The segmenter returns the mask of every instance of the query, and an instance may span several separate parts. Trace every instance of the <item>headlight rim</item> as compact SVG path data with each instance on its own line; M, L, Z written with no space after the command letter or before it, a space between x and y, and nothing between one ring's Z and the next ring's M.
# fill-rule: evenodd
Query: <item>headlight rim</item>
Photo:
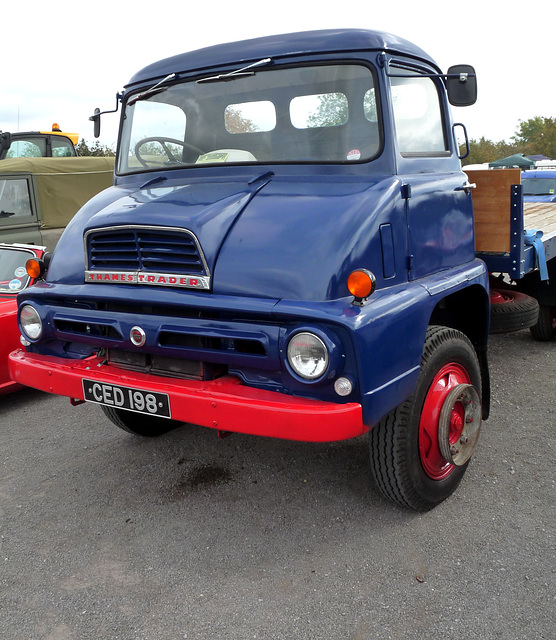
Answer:
M329 346L323 337L314 332L307 329L301 329L296 331L295 331L288 337L286 349L286 356L285 361L292 374L298 379L305 383L316 383L320 382L326 378L330 368L331 360L331 352ZM290 348L294 339L303 335L308 335L317 340L322 347L325 355L325 366L316 376L307 376L300 372L294 365L290 356Z
M29 303L25 303L20 307L19 312L19 326L21 334L28 340L33 343L38 341L42 337L43 331L43 324L42 319L39 312L33 305ZM26 309L31 309L34 313L36 319L36 323L39 328L38 333L31 335L25 328L29 326L23 323L22 317Z

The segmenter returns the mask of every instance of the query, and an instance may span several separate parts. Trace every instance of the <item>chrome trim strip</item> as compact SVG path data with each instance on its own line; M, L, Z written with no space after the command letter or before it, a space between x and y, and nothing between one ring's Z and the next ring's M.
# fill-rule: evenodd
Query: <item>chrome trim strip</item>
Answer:
M130 271L114 271L108 270L98 271L85 270L85 283L91 283L114 284L132 284L156 286L177 287L195 289L210 290L210 277L185 274L168 274L156 272Z

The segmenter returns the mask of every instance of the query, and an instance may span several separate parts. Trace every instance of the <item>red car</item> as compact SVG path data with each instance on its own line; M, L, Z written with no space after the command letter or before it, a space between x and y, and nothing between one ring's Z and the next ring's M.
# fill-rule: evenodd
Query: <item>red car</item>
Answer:
M16 319L17 313L16 297L18 292L33 284L36 280L29 276L26 270L26 261L33 258L41 258L45 252L45 248L31 245L15 244L6 244L0 243L0 395L15 391L22 387L11 380L8 370L8 357L9 353L20 347L20 334Z

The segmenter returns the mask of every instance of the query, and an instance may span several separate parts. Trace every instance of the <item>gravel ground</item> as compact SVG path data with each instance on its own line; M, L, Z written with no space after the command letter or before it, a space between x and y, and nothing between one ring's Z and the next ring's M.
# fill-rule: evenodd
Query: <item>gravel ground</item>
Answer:
M333 444L303 444L237 435L219 441L213 431L189 425L153 440L136 438L112 426L95 405L70 406L68 400L28 390L0 398L0 427L4 443L0 472L0 637L12 640L121 639L264 640L479 639L555 639L555 438L556 343L535 343L526 332L492 337L490 352L493 398L491 418L484 424L479 446L457 493L430 513L417 514L402 510L382 498L370 482L366 437Z

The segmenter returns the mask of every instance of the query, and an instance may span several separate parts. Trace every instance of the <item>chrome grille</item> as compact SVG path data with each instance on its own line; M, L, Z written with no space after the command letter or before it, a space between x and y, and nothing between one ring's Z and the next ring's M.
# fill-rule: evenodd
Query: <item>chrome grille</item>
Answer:
M138 227L116 227L88 232L86 238L87 269L91 271L160 272L171 274L209 275L207 265L197 240L193 234L186 230L169 228Z

